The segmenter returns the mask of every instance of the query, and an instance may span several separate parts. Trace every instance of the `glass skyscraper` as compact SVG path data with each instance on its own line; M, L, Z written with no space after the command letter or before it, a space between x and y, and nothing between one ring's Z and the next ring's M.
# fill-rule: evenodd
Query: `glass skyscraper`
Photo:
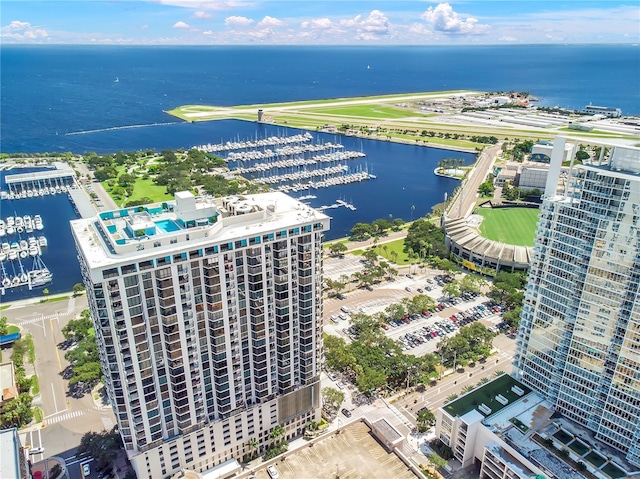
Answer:
M593 157L582 164L574 161L563 173L561 167L566 139L557 137L554 146L543 204L541 208L534 251L517 339L515 374L523 383L544 395L555 407L557 411L593 432L598 440L624 452L631 463L640 467L640 148L603 145L587 148ZM573 158L579 146L576 142Z

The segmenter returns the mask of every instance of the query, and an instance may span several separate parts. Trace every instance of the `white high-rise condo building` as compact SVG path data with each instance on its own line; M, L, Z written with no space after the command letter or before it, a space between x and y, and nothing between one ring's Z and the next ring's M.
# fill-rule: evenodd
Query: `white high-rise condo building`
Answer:
M521 382L539 392L562 414L593 432L596 439L625 453L628 461L640 467L640 148L601 144L592 149L592 158L580 164L571 163L568 174L560 175L565 139L557 138L554 143L548 180L536 235L536 240L518 335L515 363L516 375Z
M106 387L127 452L139 479L167 477L183 469L204 472L224 462L231 463L271 445L270 432L282 425L287 439L300 435L306 422L319 419L322 345L322 262L321 243L323 232L329 229L329 218L281 192L220 198L196 197L188 192L178 192L174 201L99 213L96 217L71 222L95 329Z

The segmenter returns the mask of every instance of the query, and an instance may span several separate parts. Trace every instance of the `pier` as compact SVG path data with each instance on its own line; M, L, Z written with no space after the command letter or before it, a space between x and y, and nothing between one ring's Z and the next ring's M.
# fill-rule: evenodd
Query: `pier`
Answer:
M344 146L338 143L328 142L311 143L313 136L307 133L285 137L278 136L261 139L222 143L215 145L208 144L194 147L203 151L221 153L230 170L240 173L256 183L270 185L273 189L287 193L328 187L375 179L375 175L371 174L365 166L358 165L352 168L346 165L346 161L359 159L367 156L361 151L352 151L344 150Z
M30 173L14 174L5 176L8 192L4 191L0 192L0 198L9 200L63 193L67 192L69 188L75 185L75 171L66 164L57 162L54 169Z
M96 211L93 206L90 200L87 196L83 189L79 188L69 188L68 191L69 198L74 206L75 210L81 218L88 218L92 217L96 215Z

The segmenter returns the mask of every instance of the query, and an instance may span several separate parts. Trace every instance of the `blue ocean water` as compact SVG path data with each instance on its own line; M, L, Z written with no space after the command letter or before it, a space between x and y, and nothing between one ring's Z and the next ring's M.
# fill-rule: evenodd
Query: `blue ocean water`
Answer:
M450 89L472 89L488 91L525 90L540 98L543 105L580 108L589 103L619 107L627 114L640 114L640 48L631 45L545 46L407 47L122 47L95 46L0 46L0 79L1 85L0 152L72 151L77 153L127 151L142 149L187 148L196 144L294 133L298 130L236 121L224 121L194 124L178 122L163 111L184 104L232 105ZM441 158L455 156L473 162L472 155L410 145L317 134L319 141L341 141L347 148L365 151L367 158L350 164L368 168L379 177L373 181L313 191L319 197L311 202L315 206L333 203L339 198L352 202L358 209L354 212L341 208L327 211L334 219L329 237L343 236L355 222L391 216L406 219L425 214L457 185L455 180L437 177L432 172ZM78 270L64 266L76 260L70 235L48 253L47 264L55 274L51 292L66 290L80 280ZM62 213L67 197L59 196L55 203L37 204L47 224L60 224L72 217ZM29 202L33 199L0 204L3 218L11 213L28 214ZM53 256L61 258L58 275Z

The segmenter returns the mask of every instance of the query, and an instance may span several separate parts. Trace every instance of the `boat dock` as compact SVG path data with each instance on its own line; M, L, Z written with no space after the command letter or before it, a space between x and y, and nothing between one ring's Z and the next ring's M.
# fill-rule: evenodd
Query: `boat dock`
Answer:
M352 204L344 200L338 199L336 202L330 205L324 205L320 207L316 208L316 210L321 211L323 211L329 209L334 209L342 207L344 207L352 211L356 211L357 208Z
M75 185L75 171L65 163L58 162L54 164L55 169L29 173L14 174L5 176L8 192L4 191L0 193L2 199L7 199L11 200L53 194L66 193L71 186Z
M87 196L85 192L80 188L69 188L68 191L69 198L74 206L77 213L83 218L88 218L92 217L96 215L96 211L93 206L90 200Z
M194 147L203 151L220 153L230 170L234 171L259 184L268 185L275 190L288 193L348 184L377 178L370 173L366 165L356 165L351 167L346 164L349 160L356 160L367 156L361 151L345 151L343 145L333 142L310 142L314 138L309 132L287 137L269 137L262 139L222 143L215 145L208 144Z

